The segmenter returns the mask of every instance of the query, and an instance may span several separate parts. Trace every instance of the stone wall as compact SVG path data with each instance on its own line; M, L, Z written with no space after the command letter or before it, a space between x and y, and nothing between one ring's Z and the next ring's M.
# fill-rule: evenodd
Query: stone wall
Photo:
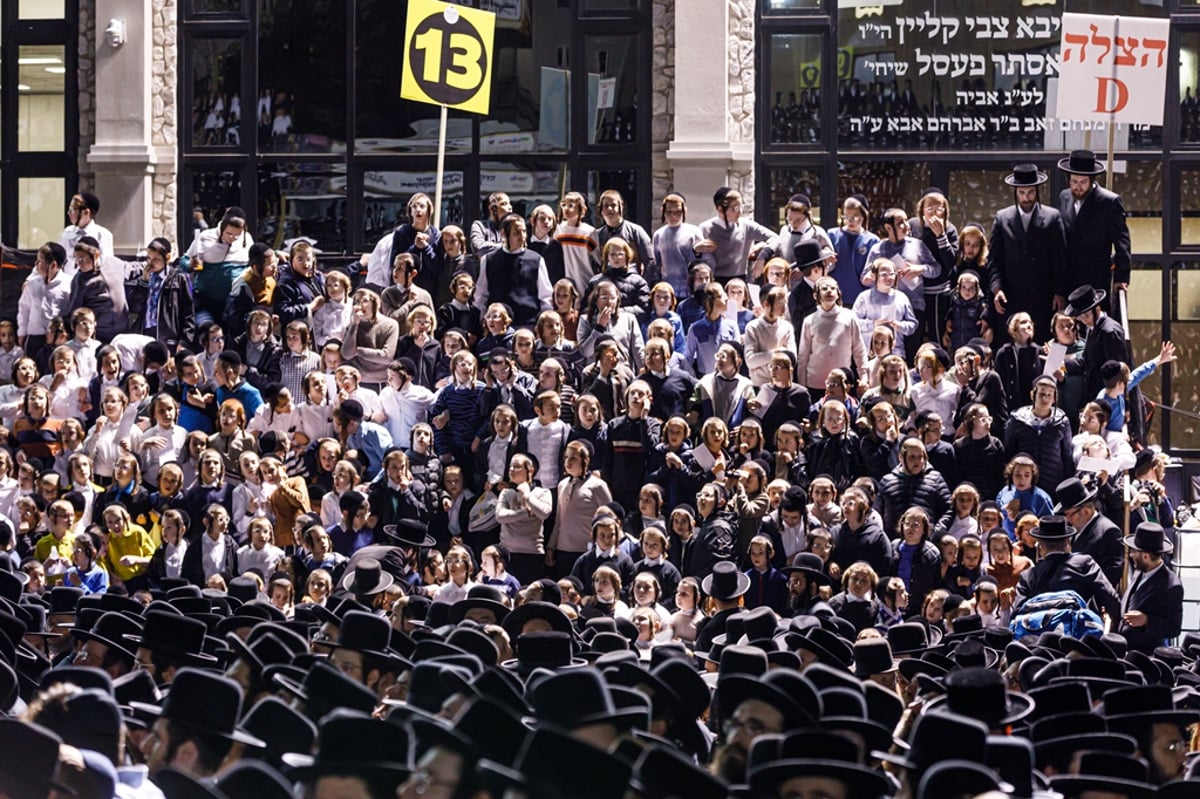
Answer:
M95 7L93 0L80 0L78 10L78 103L79 147L77 153L78 191L88 191L94 189L94 172L87 160L87 155L95 141L95 48L96 44Z
M153 235L173 240L177 229L177 162L174 155L177 145L177 0L155 0L154 9L152 55L152 116L151 145L159 150L159 161L154 172L151 216ZM190 242L177 242L177 248L181 250ZM169 160L162 159L165 154L170 155Z
M728 58L728 83L730 118L728 122L729 142L734 143L747 143L753 149L755 134L755 0L728 0L729 5ZM741 192L745 215L753 215L755 194L753 164L744 171L733 171L730 176L731 186Z
M653 31L652 84L652 183L653 199L649 207L653 208L673 187L673 172L666 158L666 153L674 134L675 33L674 24L674 14L675 0L655 0L653 6L652 27Z

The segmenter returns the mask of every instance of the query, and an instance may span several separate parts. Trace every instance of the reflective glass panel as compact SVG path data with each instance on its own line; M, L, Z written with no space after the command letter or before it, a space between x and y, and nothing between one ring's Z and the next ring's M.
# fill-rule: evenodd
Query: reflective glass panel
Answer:
M191 177L193 220L193 234L204 226L211 227L218 225L226 210L231 206L243 206L241 176L241 172L230 169L215 168L208 170L193 170ZM185 244L181 244L181 250L185 249L189 241ZM198 211L200 219L195 218Z
M638 61L637 47L640 40L638 36L605 35L585 37L584 67L587 71L589 117L588 122L588 143L635 143L639 134L636 123L638 98L637 94L639 70L643 67Z
M839 147L849 149L1028 149L1067 150L1084 146L1088 138L1096 139L1091 149L1099 150L1107 137L1104 124L1061 122L1055 118L1062 5L1055 3L1014 3L1010 0L943 0L935 5L903 3L867 9L858 3L838 5ZM1116 150L1161 148L1161 126L1118 126ZM1163 16L1163 6L1129 0L1093 0L1087 13Z
M292 162L276 162L261 165L258 174L258 204L257 225L254 234L256 240L267 242L277 249L289 249L292 243L300 239L307 240L318 252L344 252L347 248L346 213L346 174L344 164Z
M950 221L960 229L968 222L976 222L983 226L985 232L990 235L996 212L1014 203L1013 189L1002 182L1011 171L1002 169L978 169L974 170L951 170L947 187L950 204ZM1048 187L1041 187L1041 202L1054 206ZM919 193L914 196L914 200L920 197Z
M221 14L225 15L240 12L242 8L242 0L192 0L193 10L198 14Z
M1200 63L1200 31L1191 30L1179 32L1179 82L1180 124L1179 137L1181 142L1200 142Z
M820 121L821 51L822 36L817 34L795 35L789 34L770 36L770 95L772 99L769 129L769 143L774 144L815 144L820 142Z
M769 204L767 208L756 209L754 216L756 220L775 230L779 230L786 222L786 209L790 197L796 194L803 194L808 196L810 200L811 218L815 224L821 225L821 207L820 174L815 170L774 168L768 171L766 176L770 187Z
M1100 180L1101 184L1110 187L1121 196L1127 215L1127 223L1131 238L1131 250L1135 253L1162 253L1163 188L1160 162L1130 161L1125 164L1125 172L1108 177L1103 175Z
M345 4L340 0L260 0L258 54L259 95L254 111L259 151L295 153L345 152L346 92L345 57L347 42Z
M564 152L570 147L570 76L571 56L569 38L562 35L575 23L571 8L545 4L520 27L497 25L490 113L480 124L480 154L550 152Z
M18 149L27 152L63 151L65 145L65 84L64 47L60 45L20 46L18 61L18 103L17 134Z
M48 241L58 241L65 225L65 212L67 200L64 179L56 177L36 178L19 178L17 196L18 234L16 246L20 248L35 249Z
M645 226L654 210L651 206L652 201L647 198L644 202L639 198L637 171L632 169L625 170L614 169L610 170L592 170L587 173L588 187L586 195L589 202L589 222L596 226L604 224L598 209L600 195L609 189L619 191L624 203L624 218L633 220ZM696 224L706 218L709 213L705 207L705 211L693 211L697 216ZM701 206L709 206L703 200ZM651 231L655 228L651 226L647 231Z
M191 44L193 93L192 128L192 144L197 147L238 146L241 142L242 99L241 95L242 43L240 39L194 39Z
M513 211L527 218L535 206L548 203L557 213L559 200L566 189L562 186L569 185L566 165L528 160L503 162L497 161L486 161L481 164L479 193L481 205L486 205L488 195L494 192L503 192L509 195ZM487 218L486 208L482 213L475 218Z
M400 65L399 44L405 37L405 18L402 7L391 0L359 0L356 8L358 36L355 57L356 114L355 147L358 152L383 153L436 153L438 144L440 109L435 105L400 100ZM446 149L449 154L471 152L475 115L451 110L448 115Z
M18 7L18 18L29 20L38 19L63 19L65 15L65 0L20 0Z
M431 199L435 197L436 172L369 170L363 173L363 227L365 248L369 250L386 234L390 232L400 223L408 220L406 212L407 204L413 193L425 192ZM462 227L464 174L461 170L447 170L443 175L442 190L442 228L451 223Z
M1181 244L1186 245L1195 245L1200 244L1200 169L1180 169L1180 197L1179 210L1180 216Z
M838 205L849 195L857 194L865 197L871 214L868 226L878 234L876 222L886 209L893 207L903 208L911 215L915 210L915 203L930 182L928 164L923 162L869 161L865 162L850 162L843 165L838 174Z

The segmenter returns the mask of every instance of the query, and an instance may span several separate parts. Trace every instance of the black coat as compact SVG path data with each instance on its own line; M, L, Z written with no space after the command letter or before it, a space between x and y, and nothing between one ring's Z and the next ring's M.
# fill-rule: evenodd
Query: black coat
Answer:
M1184 590L1179 578L1171 571L1169 566L1164 565L1150 577L1141 581L1133 592L1126 596L1123 606L1124 611L1137 610L1148 616L1146 626L1135 628L1122 621L1118 631L1127 641L1130 648L1149 654L1157 647L1163 646L1166 640L1175 638L1181 632ZM1130 580L1136 580L1136 573Z
M941 586L941 556L936 546L928 540L924 540L919 551L914 554L907 590L910 596L908 610L908 616L919 616L926 597L930 591ZM899 567L901 539L892 542L892 550L893 558L892 573L896 573Z
M649 371L645 371L637 377L651 386L653 399L649 411L650 415L665 422L673 415L686 415L698 381L693 375L681 369L669 367L664 377L660 377Z
M1038 486L1053 497L1059 482L1075 473L1071 428L1066 416L1059 408L1053 408L1051 420L1045 424L1035 426L1031 405L1016 409L1010 417L1005 433L1004 444L1006 458L1010 458L1019 453L1027 453L1039 466Z
M1007 317L1019 311L1029 311L1034 321L1036 338L1043 341L1051 335L1050 323L1054 295L1067 295L1066 240L1065 228L1058 210L1038 204L1035 208L1026 232L1016 205L1008 206L997 213L989 240L988 273L991 295L1003 290L1006 296L1005 320L997 320L996 327L1005 328Z
M818 475L825 474L832 478L839 491L845 490L862 472L862 465L860 461L860 448L858 436L852 432L847 431L837 436L817 435L809 446L806 455L806 468L809 482Z
M842 573L852 564L859 561L867 562L879 575L893 574L892 542L889 537L873 519L873 514L868 514L862 527L852 531L849 522L844 521L832 529L832 549L829 560L838 566Z
M1111 282L1129 283L1131 267L1131 242L1126 220L1126 213L1120 196L1097 185L1085 198L1077 215L1074 209L1074 199L1068 187L1059 194L1059 207L1067 236L1067 295L1073 289L1085 284L1111 292Z
M203 552L203 544L200 536L188 536L188 547L184 554L181 566L181 576L192 584L204 588L206 584L204 575ZM239 575L236 559L238 544L227 532L224 536L224 550L221 567L218 571L228 579Z
M1104 515L1097 513L1089 523L1080 529L1072 543L1073 552L1090 555L1098 564L1111 585L1119 586L1124 565L1124 549L1123 538L1120 528Z
M281 361L283 350L277 339L270 335L264 342L261 354L257 357L251 357L248 353L249 348L248 333L244 333L235 339L233 348L240 355L247 370L244 375L245 380L261 392L271 383L281 382L282 378Z
M1019 612L1021 605L1032 596L1051 591L1073 590L1097 609L1104 609L1112 620L1120 618L1120 600L1098 564L1091 556L1081 553L1063 553L1056 552L1045 554L1032 569L1028 569L1019 576L1014 602L1014 613Z
M1003 472L1007 460L1002 442L993 435L977 440L967 437L959 438L954 442L955 460L961 480L968 481L975 485L982 500L994 500L1004 485Z
M948 522L952 509L948 486L940 473L928 466L919 475L908 474L901 465L885 476L880 483L875 502L875 509L879 511L883 520L883 529L889 536L893 535L902 514L911 507L918 506L928 511L933 527L944 521Z
M702 579L711 573L713 566L722 560L736 562L737 530L728 513L718 512L711 515L701 523L693 535L684 545L681 560L680 571L683 576Z
M1088 332L1081 357L1066 360L1065 365L1069 375L1084 375L1086 379L1085 400L1096 397L1105 387L1099 373L1102 366L1108 360L1120 361L1132 367L1128 354L1123 330L1115 318L1105 314L1098 321Z
M193 348L196 331L192 296L188 288L186 276L174 266L170 266L163 272L164 278L159 295L156 339L164 343L172 353L179 344ZM141 334L145 330L144 321L149 299L149 282L140 278L135 282L126 286L130 331Z

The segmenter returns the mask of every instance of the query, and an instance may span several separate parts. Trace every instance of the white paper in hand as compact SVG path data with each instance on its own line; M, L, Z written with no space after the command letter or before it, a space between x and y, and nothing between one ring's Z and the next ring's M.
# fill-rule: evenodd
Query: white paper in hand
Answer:
M692 454L698 465L705 471L710 471L716 460L707 447L702 444L692 449Z
M755 398L760 405L758 409L751 412L757 417L761 419L765 414L777 395L778 391L771 384L766 384L760 388L759 392Z
M1049 350L1047 355L1042 375L1052 375L1063 365L1067 352L1067 346L1057 342L1053 342L1049 344Z

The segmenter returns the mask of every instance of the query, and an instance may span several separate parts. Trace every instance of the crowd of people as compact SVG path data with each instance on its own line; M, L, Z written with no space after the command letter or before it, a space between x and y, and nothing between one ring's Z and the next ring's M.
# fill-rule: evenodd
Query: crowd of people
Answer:
M243 210L233 207L177 257L169 240L153 239L139 273L126 280L93 194L76 195L62 240L41 246L14 319L0 328L0 713L0 797L560 797L776 797L1191 796L1190 753L1200 748L1200 638L1182 632L1183 587L1173 572L1175 507L1164 486L1167 458L1128 433L1134 386L1176 357L1169 341L1151 362L1134 365L1108 303L1129 285L1129 240L1119 197L1098 186L1095 156L1078 150L1058 164L1070 177L1056 209L1039 202L1045 172L1019 164L1006 179L1016 201L991 223L954 225L945 191L925 190L912 213L846 197L836 229L814 225L807 196L792 196L779 232L745 217L738 190L717 189L711 219L693 225L683 195L667 194L653 234L626 217L619 192L600 194L596 225L580 192L517 215L501 192L467 229L434 226L430 197L415 193L403 221L361 260L361 274L322 269L303 240L282 254L251 238Z

